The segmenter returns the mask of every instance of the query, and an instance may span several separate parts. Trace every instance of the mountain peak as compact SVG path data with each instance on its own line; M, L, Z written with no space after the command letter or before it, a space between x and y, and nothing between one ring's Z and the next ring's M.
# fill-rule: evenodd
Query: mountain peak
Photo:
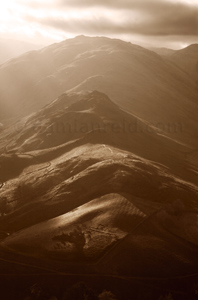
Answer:
M82 95L84 96L78 101L75 101L69 108L69 109L77 111L89 110L90 109L94 110L103 109L116 109L118 108L116 104L110 100L110 98L105 94L97 90L92 91L94 92L90 92L86 94L85 95L85 91Z
M81 39L88 38L88 36L82 35L78 35L73 39Z

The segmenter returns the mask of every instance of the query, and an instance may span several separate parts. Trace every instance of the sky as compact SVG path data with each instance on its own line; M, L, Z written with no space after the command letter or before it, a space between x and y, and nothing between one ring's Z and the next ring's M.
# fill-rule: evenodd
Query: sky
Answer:
M165 47L176 49L182 48L193 43L198 43L198 0L0 0L0 37L3 38L20 40L42 45L47 45L80 35L95 36L106 36L112 38L119 38L142 46Z

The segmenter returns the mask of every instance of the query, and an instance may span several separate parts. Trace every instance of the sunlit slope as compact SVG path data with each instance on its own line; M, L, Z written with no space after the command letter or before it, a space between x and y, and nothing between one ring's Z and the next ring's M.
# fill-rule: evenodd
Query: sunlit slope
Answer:
M64 94L38 112L23 119L12 126L5 128L1 135L2 139L0 145L2 153L1 161L1 165L4 181L15 176L20 173L23 168L29 165L45 161L46 162L55 156L70 150L86 144L96 144L101 145L101 148L107 150L110 154L114 155L114 149L121 149L134 154L161 164L169 168L172 173L188 181L196 182L197 163L192 158L193 148L186 147L161 134L161 132L135 116L124 111L111 101L109 97L104 94L95 91L91 93L74 94ZM36 159L32 152L36 150ZM24 156L23 153L30 153Z
M103 254L106 249L124 236L145 217L145 214L133 204L134 203L125 197L118 194L108 194L106 195L91 201L65 214L16 233L6 240L4 244L8 248L18 252L27 253L30 255L50 255L59 259L63 258L67 261L81 259L96 260ZM134 196L133 198L138 201Z
M182 237L175 235L174 228L169 228L166 223L171 220L172 223L177 223L179 218L188 219L190 214L185 210L189 208L189 203L180 201L169 201L170 205L161 201L146 199L144 194L141 198L134 196L131 191L131 194L115 193L106 194L77 207L69 212L12 234L1 243L4 250L12 251L16 255L20 254L30 257L58 261L63 261L62 269L67 270L66 264L91 264L96 267L97 272L101 273L124 276L147 277L170 277L186 275L194 273L198 264L196 239L191 241L186 237ZM195 229L193 233L196 237L198 234L194 218L190 223ZM189 222L183 222L177 228L181 231ZM197 216L197 212L192 212L191 215Z
M184 201L190 207L196 207L197 194L197 190L195 186L179 179L170 174L167 169L122 150L102 145L97 145L85 144L57 157L49 162L38 165L34 165L25 169L15 178L7 181L1 192L2 197L7 197L9 203L8 210L10 213L1 220L8 229L13 231L66 212L99 196L111 193L125 193L149 200L165 203L178 198Z
M13 231L59 215L67 212L97 197L112 193L125 193L162 203L179 198L188 204L192 208L196 208L197 191L195 185L187 182L197 183L196 165L186 159L185 154L189 149L163 136L134 116L123 111L104 94L95 91L84 95L63 95L37 113L6 129L2 132L1 157L1 180L4 184L1 189L2 198L6 197L8 204L7 209L9 213L1 220L6 229ZM78 130L73 130L67 125L78 119ZM135 123L138 122L138 130L134 130ZM130 132L129 124L132 125L133 132Z
M192 145L196 145L197 135L197 118L198 106L197 102L198 92L196 84L180 69L174 63L162 58L153 52L138 46L118 40L113 40L106 38L90 38L81 36L51 46L39 51L32 52L1 66L0 71L0 85L1 99L0 103L1 119L18 114L23 115L36 110L57 97L65 91L98 90L109 95L116 103L162 130L164 134L173 138Z
M197 214L198 210L197 167L188 155L190 148L167 137L144 121L134 115L124 111L105 94L96 91L80 93L65 93L37 112L2 130L0 146L1 151L0 162L1 188L0 211L2 215L0 219L1 234L9 233L8 237L1 240L1 250L15 259L22 256L27 262L33 259L39 263L46 260L52 264L58 264L61 270L68 271L67 266L74 272L74 266L81 269L92 268L92 271L117 276L169 277L194 273L197 267ZM188 226L193 229L191 235L184 229Z
M9 212L1 221L1 229L11 233L2 243L3 249L18 254L45 259L51 259L68 263L97 263L97 271L104 273L114 273L126 276L171 276L189 273L196 268L196 219L192 219L191 224L194 228L195 239L191 239L193 245L189 244L187 236L183 236L182 244L174 235L175 231L167 225L171 222L180 231L188 225L188 211L192 211L193 216L197 216L197 197L198 189L194 186L171 175L167 169L122 150L116 149L108 146L85 144L51 160L50 165L43 164L27 168L15 179L9 180L3 189L3 195L10 201ZM178 223L179 217L184 219L182 223ZM170 269L170 261L175 267ZM19 184L23 188L19 190Z
M2 243L3 248L12 251L16 254L22 254L26 256L58 261L71 264L84 264L86 263L95 265L98 272L115 275L142 277L165 277L184 276L196 271L196 267L198 263L197 256L197 249L196 237L193 241L175 234L174 229L167 226L166 222L178 223L176 228L181 231L187 224L195 227L196 223L194 218L189 222L190 215L196 217L197 213L190 213L186 212L186 208L181 201L175 201L171 204L167 205L150 201L127 194L123 195L112 193L93 200L65 214L20 231L13 234ZM193 235L198 236L198 230L194 228ZM183 222L179 224L178 219L183 219Z

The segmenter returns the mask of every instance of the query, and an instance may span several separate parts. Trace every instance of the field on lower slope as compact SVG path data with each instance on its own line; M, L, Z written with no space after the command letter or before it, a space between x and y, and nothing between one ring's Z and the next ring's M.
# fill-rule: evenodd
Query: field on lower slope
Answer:
M78 260L78 256L80 255L81 260L88 260L96 259L101 256L106 249L118 240L123 238L134 226L138 224L145 215L126 198L117 194L107 194L107 195L87 203L69 212L60 216L31 227L22 231L17 232L5 240L5 246L25 254L26 252L30 255L39 254L44 256L53 254L55 259L60 258L64 259L64 261Z

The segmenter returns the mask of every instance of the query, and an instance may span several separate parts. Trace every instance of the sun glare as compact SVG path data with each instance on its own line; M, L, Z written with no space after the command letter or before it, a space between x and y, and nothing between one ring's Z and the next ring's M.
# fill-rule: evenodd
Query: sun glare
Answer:
M12 8L14 4L13 1L7 1L5 2L0 2L0 15L1 21L5 21L9 19L10 17L11 19L11 15L10 11Z

